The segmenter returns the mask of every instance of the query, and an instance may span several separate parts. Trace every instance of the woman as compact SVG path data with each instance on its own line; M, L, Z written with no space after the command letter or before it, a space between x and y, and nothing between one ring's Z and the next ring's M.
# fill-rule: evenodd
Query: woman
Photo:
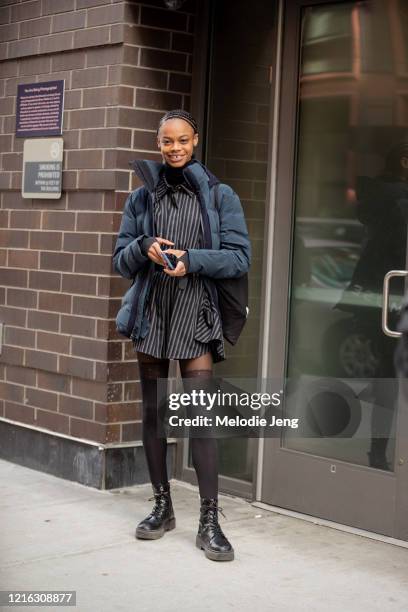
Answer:
M240 200L229 186L221 184L193 155L198 142L197 123L190 114L182 110L173 110L161 117L157 132L157 143L164 163L145 160L134 162L134 168L144 185L130 194L125 207L113 258L115 268L122 276L135 279L135 297L132 301L130 322L131 336L139 363L143 405L143 441L155 502L152 512L136 528L136 538L155 539L176 526L166 467L166 437L157 438L157 381L168 376L169 359L178 360L185 389L211 387L213 363L225 359L223 333L215 286L211 279L239 277L248 271L251 256L249 239ZM235 552L218 523L218 479L217 439L196 437L191 439L192 459L197 476L201 501L199 525L196 543L211 560L232 560ZM218 182L217 203L212 193ZM174 270L169 263L169 256L174 259Z

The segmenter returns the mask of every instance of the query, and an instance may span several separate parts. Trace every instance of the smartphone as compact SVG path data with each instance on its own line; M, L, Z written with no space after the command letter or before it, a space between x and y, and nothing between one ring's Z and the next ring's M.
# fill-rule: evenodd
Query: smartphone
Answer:
M163 251L162 252L162 256L164 260L170 269L173 270L175 269L177 265L178 259L175 255L171 253L167 254Z

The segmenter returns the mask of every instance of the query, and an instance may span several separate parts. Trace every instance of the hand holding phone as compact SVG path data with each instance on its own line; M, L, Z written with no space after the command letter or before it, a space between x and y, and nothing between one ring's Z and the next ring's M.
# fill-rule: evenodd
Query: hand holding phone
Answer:
M177 256L171 253L167 254L163 250L162 252L162 257L169 269L173 270L176 268L178 260Z

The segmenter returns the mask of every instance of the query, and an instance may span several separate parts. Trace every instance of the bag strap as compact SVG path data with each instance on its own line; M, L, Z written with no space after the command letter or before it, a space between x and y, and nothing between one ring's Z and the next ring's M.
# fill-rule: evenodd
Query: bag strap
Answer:
M215 207L219 214L220 209L219 202L219 187L220 183L216 183L213 188L214 190L214 201Z

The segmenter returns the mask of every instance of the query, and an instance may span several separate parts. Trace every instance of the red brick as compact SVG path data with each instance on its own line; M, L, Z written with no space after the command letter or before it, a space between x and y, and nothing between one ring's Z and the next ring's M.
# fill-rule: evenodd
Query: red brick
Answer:
M142 48L140 54L140 65L150 68L160 68L163 70L176 70L180 72L185 72L187 68L186 57L187 57L184 53L164 51L161 51L157 49L150 49Z
M72 49L74 32L65 32L63 33L56 33L49 36L42 37L39 39L40 43L40 53L54 53L67 50Z
M102 277L98 277L98 281L97 296L105 296L109 297L110 295L110 278L108 277L104 277L100 276Z
M61 249L62 241L62 232L35 231L30 231L30 248L33 249L54 250L56 251Z
M91 191L79 191L77 192L72 192L68 194L68 208L71 209L78 210L97 211L102 208L103 198L104 194L100 191L93 192Z
M141 68L134 66L123 66L122 71L122 82L126 85L134 86L157 89L166 89L167 85L167 73L159 70L153 70L146 68Z
M20 23L20 38L33 37L46 35L50 33L51 23L51 17L42 17L42 18L26 21Z
M113 217L111 213L98 212L92 213L78 213L77 218L77 225L76 230L80 232L88 232L92 231L99 232L108 232L112 230L112 223Z
M116 235L101 235L100 238L100 247L99 252L102 254L108 254L112 255L114 250L114 246L116 241Z
M71 385L71 377L49 372L38 371L38 387L49 390L65 393L70 393Z
M52 71L76 70L84 68L85 64L85 51L73 51L69 52L67 51L62 54L58 55L52 57ZM66 98L65 96L64 105L66 108ZM67 91L65 95L66 97L68 92Z
M19 66L17 60L11 61L10 60L2 64L2 78L16 77L18 73ZM0 18L0 23L1 21L1 16ZM0 11L1 13L1 8Z
M30 350L26 349L26 365L33 368L42 369L49 371L54 371L54 372L58 370L58 364L57 355L37 350Z
M34 409L22 404L14 403L6 401L4 404L5 408L4 414L5 418L23 423L34 424L34 416L35 412Z
M15 347L4 345L3 344L3 348L1 358L3 363L8 364L12 364L20 366L24 365L24 349L20 347Z
M75 257L75 272L95 274L112 274L112 259L111 255L105 255L77 254Z
M118 105L131 106L133 103L133 89L129 87L124 87L111 86L107 87L89 88L84 90L83 97L83 107L101 107Z
M117 385L119 390L112 386L112 388L108 389L105 383L74 378L72 381L72 394L76 396L92 399L100 402L113 401L121 399L121 385ZM110 400L108 399L111 395L114 399Z
M78 253L80 252L85 253L96 253L98 250L98 235L94 234L78 233L64 233L64 244L63 251L70 251Z
M110 26L102 26L104 27L87 28L83 30L79 30L74 33L74 39L73 48L79 48L92 46L107 45L110 43Z
M36 382L36 371L27 368L10 365L7 365L6 372L7 381L10 381L24 385L35 386Z
M59 315L50 312L28 311L28 318L27 327L35 329L41 329L49 331L58 331L59 325Z
M42 229L52 229L71 230L75 228L75 214L71 212L67 212L65 211L45 211L43 214Z
M141 386L139 382L136 382L132 381L134 382L124 384L124 395L123 399L126 401L138 400L140 401L142 397L142 395Z
M87 26L90 27L102 25L111 24L123 21L124 15L124 4L115 4L110 6L104 6L96 8L92 8L88 10L88 17Z
M40 259L40 269L50 270L73 271L73 255L68 253L61 253L55 252L49 251L51 252L42 252Z
M131 140L131 130L101 129L97 129L93 130L89 130L84 130L81 134L81 148L85 149L92 148L107 148L121 146L130 146ZM119 143L120 136L122 144ZM126 132L126 134L122 133Z
M59 372L83 378L92 379L94 378L94 364L92 360L81 359L77 357L72 357L61 355L60 358L60 363Z
M11 211L10 216L10 227L15 228L32 228L39 229L41 221L41 211L34 211L26 210L22 211L18 211ZM12 192L8 195L16 197L16 195Z
M142 418L141 403L131 403L111 403L109 404L95 403L95 421L100 422L115 423L119 422L140 420Z
M11 185L11 173L9 172L0 172L0 189L9 189Z
M143 47L154 47L164 49L170 49L170 33L162 29L155 29L151 27L144 27L130 24L125 26L124 31L124 42Z
M110 362L107 373L107 380L115 382L119 381L136 380L138 377L138 372L136 367L128 362L126 363L122 362ZM136 354L135 357L136 360Z
M107 67L96 67L92 68L87 68L83 70L77 70L73 72L72 79L72 87L73 89L89 87L95 87L99 86L106 85L108 72Z
M107 342L103 340L92 340L81 338L74 337L72 340L72 355L78 355L78 356L101 361L106 361L107 357Z
M118 341L116 342L112 341L108 343L108 348L107 357L108 361L115 361L122 360L122 353L123 343L122 341Z
M25 311L18 308L11 307L7 307L0 305L0 311L1 321L6 325L13 325L17 326L24 327L25 323L25 318L26 314Z
M62 184L62 190L65 191L76 189L77 189L78 186L77 181L77 172L75 171L69 171L65 170L63 173Z
M42 290L39 294L39 298L38 309L46 311L44 310L54 311L60 313L64 312L69 313L71 312L71 308L72 296L67 294L58 293L50 292L42 292Z
M18 31L19 27L17 23L12 23L14 24L10 24L2 25L0 27L0 40L4 42L17 39L18 37Z
M108 45L110 46L103 47L96 49L88 49L86 53L87 53L87 67L96 66L101 66L112 65L122 63L123 50L121 45Z
M27 388L26 393L27 400L27 404L31 406L38 407L48 410L57 410L58 395L56 393L48 392L43 390L32 388Z
M85 27L86 19L86 11L77 11L73 12L70 12L66 14L62 14L54 16L53 21L53 32L57 32L80 29Z
M84 275L72 274L64 274L63 279L62 290L67 293L92 295L93 297L96 293L96 277Z
M60 291L61 287L61 275L57 273L30 270L29 275L29 282L28 284L30 288L41 289L52 291Z
M0 397L3 399L9 400L13 402L24 402L24 386L20 385L13 384L9 382L0 382Z
M8 229L2 230L0 228L0 247L13 248L28 248L28 240L29 234L25 231Z
M18 327L13 327L6 325L5 330L5 336L4 343L16 346L33 347L35 346L35 333L34 331Z
M77 316L70 316L61 314L61 332L70 334L74 334L78 336L95 337L96 322L94 318Z
M22 154L18 153L4 153L2 156L2 165L4 170L9 170L14 171L12 170L22 171ZM6 114L1 112L1 104L0 107L0 114Z
M35 1L25 2L21 5L13 6L11 10L11 22L19 22L24 20L31 19L41 16L41 0L33 0Z
M141 107L165 111L169 108L181 108L182 97L178 94L144 89L136 89L136 106Z
M85 150L83 151L69 151L67 154L67 168L83 169L83 168L87 169L102 168L103 159L103 155L101 150Z
M88 400L71 396L61 395L60 398L60 405L59 412L86 419L93 419L93 402Z
M120 427L115 425L116 429L110 430L108 432L108 426L101 424L75 418L71 418L71 423L70 434L75 437L87 439L103 443L107 442L109 436L115 438L118 442L120 438Z
M57 353L61 353L70 354L70 344L71 336L65 336L59 333L49 333L37 331L37 348L48 351Z
M39 254L37 251L33 251L22 249L9 251L8 265L11 267L28 268L39 268Z
M96 317L106 318L108 314L109 308L109 304L107 299L101 298L94 298L86 297L74 296L73 301L73 314L84 315Z
M134 128L141 127L145 130L152 130L156 131L159 120L163 114L162 112L136 109L120 109L120 113L119 118L121 126L126 126L128 121L129 122L129 126ZM132 120L133 124L130 124L130 120ZM130 142L128 146L130 148Z
M12 136L10 135L0 135L0 150L3 151L11 150L12 146Z
M140 440L142 437L142 423L133 423L129 424L123 424L122 429L122 442Z
M79 147L79 138L80 134L79 130L73 130L71 129L65 134L64 139L64 146L66 150L73 149L78 149Z
M42 15L52 14L71 11L75 11L75 0L58 0L58 3L54 0L42 0Z
M106 84L111 85L115 84L116 85L123 84L122 77L122 66L118 65L108 66L108 76Z
M25 308L37 308L37 292L24 289L15 289L9 288L7 292L7 305Z
M49 412L42 410L37 409L37 416L36 425L56 432L62 433L69 434L69 417L53 412Z

